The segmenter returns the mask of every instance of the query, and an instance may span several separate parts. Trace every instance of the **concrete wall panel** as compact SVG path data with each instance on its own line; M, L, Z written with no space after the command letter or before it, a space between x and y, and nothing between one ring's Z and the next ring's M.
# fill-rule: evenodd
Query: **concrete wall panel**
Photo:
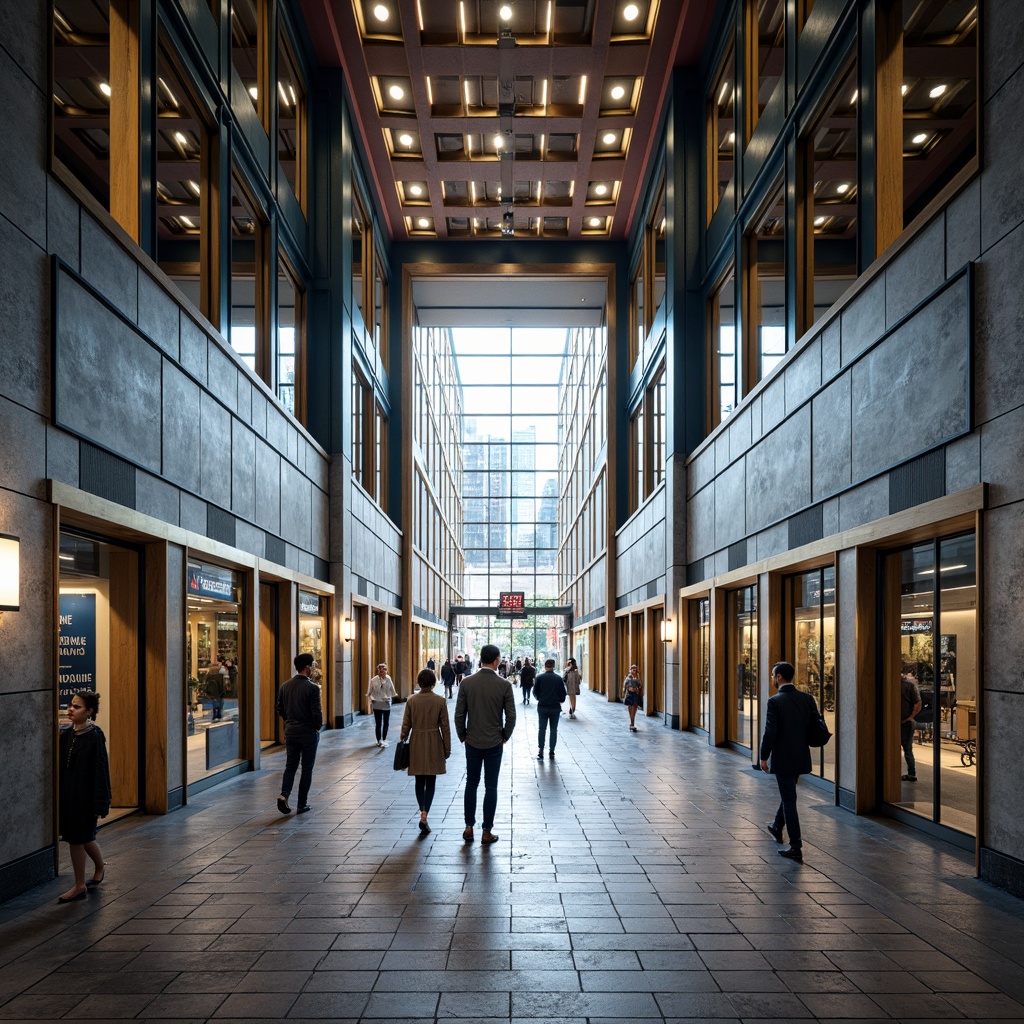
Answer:
M1020 133L1009 126L1020 125L1024 115L1024 69L1019 69L983 107L982 141L984 155L982 165L986 170L981 179L981 224L982 250L986 250L1021 223L1022 215L1019 168L1020 156Z
M231 486L232 482L231 465L231 416L223 406L206 392L202 392L200 402L201 441L200 448L201 486L200 493L208 500L226 509L231 508Z
M983 638L984 689L1024 693L1024 660L1020 655L1020 645L1012 640L1020 635L1021 609L1024 605L1024 545L1020 542L1024 534L1024 504L1018 503L986 513L982 573L982 605L985 619ZM985 722L991 722L991 708L985 707ZM989 751L986 755L992 765L1000 764Z
M140 330L176 363L180 361L180 311L178 306L163 289L147 273L139 273L139 310L138 323Z
M76 272L80 272L80 231L81 207L58 182L51 178L47 178L47 226L46 251L56 255Z
M282 461L281 486L282 526L282 534L286 540L305 550L310 549L312 537L312 510L311 485L308 479L301 474L288 461Z
M807 505L811 500L811 456L808 441L811 425L811 406L804 406L753 448L747 457L747 486L746 493L747 515L747 532L755 532Z
M207 364L208 372L208 387L222 404L233 413L237 410L238 370L234 361L221 346L220 342L210 338L208 342Z
M5 141L0 150L0 213L40 246L45 245L46 233L47 165L49 88L28 87L21 68L14 63L6 49L0 49L0 95L12 98L12 102L0 105L0 137ZM17 4L17 9L41 6ZM30 15L29 25L37 25L36 19Z
M280 535L281 531L281 456L258 437L255 442L255 484L256 492L259 496L255 511L255 520L258 525L273 534Z
M818 501L850 485L852 481L852 453L851 449L852 427L851 392L852 374L846 372L814 398L812 406L812 501Z
M161 449L160 420L153 412L161 408L161 356L143 338L70 277L62 275L58 315L59 357L57 372L58 423L154 472L160 472Z
M935 297L925 308L854 365L852 372L852 464L854 481L864 479L958 434L967 424L968 393L966 277L960 279Z
M985 777L982 792L984 830L981 839L983 845L1019 859L1024 846L1024 789L1021 785L1019 772L1011 770L985 770L985 766L1018 765L1020 757L1020 736L1019 723L1024 720L1024 694L999 692L986 694L984 711L985 717L982 771Z
M39 287L40 280L46 280L49 273L44 253L6 220L0 217L0 308L3 314L4 343L0 345L0 394L48 416L50 411L50 306L45 289Z
M82 216L81 227L82 248L81 253L82 277L110 302L112 306L131 322L138 323L138 265L107 231L100 227L91 216Z
M256 476L256 435L238 420L233 418L231 422L232 436L232 482L231 509L235 514L252 522L255 518L256 496L255 482Z
M748 531L746 502L748 491L747 473L745 461L741 459L718 476L713 486L715 492L714 503L714 547L725 547L746 535ZM698 557L706 552L698 552Z
M821 363L821 349L822 345L820 335L812 338L801 346L798 353L786 367L784 373L785 399L786 414L790 415L802 404L809 400L820 388L822 380Z
M162 415L163 423L163 473L166 478L197 494L202 490L202 478L200 460L197 456L200 451L201 433L201 389L173 365L165 361L163 375Z
M853 361L883 334L885 326L885 278L883 274L867 286L842 312L839 318L841 329L841 360L844 367Z

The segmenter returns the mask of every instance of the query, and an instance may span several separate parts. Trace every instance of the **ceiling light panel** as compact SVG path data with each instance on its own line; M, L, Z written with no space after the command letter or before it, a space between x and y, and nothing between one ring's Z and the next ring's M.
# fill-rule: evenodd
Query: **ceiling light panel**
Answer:
M376 91L379 110L382 113L413 113L415 109L411 80L403 77L386 77L382 76L376 79Z

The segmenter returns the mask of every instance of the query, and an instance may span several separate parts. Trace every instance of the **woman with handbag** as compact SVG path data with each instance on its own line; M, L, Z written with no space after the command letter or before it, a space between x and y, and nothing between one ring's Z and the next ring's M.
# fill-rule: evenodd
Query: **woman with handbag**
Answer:
M447 773L445 763L451 752L450 726L446 701L434 692L436 677L433 671L424 668L417 677L418 691L407 700L399 738L409 741L409 757L408 774L415 777L415 791L420 814L419 829L422 836L429 834L428 815L435 791L436 775Z
M629 672L623 681L623 702L628 709L630 720L630 731L637 732L635 725L635 717L638 708L642 707L642 684L638 674L637 666L635 664L630 666Z
M574 720L575 716L577 698L580 693L580 688L582 680L582 675L574 658L569 658L566 664L566 670L563 677L569 700L569 718Z

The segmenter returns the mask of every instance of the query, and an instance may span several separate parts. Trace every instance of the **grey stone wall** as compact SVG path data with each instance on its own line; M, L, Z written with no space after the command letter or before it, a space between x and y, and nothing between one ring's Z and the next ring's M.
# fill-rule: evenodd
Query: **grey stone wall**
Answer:
M666 490L661 486L614 537L608 539L613 544L617 561L616 572L617 605L622 608L665 594L665 573L667 562Z

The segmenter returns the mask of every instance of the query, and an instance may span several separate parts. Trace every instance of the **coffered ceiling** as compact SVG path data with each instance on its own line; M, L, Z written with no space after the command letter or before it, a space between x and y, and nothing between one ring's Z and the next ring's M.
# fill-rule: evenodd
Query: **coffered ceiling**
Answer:
M393 239L539 238L544 239L625 238L636 212L645 173L656 139L656 120L674 64L697 61L715 5L704 0L317 0L301 0L321 65L343 67L355 104L358 126Z

